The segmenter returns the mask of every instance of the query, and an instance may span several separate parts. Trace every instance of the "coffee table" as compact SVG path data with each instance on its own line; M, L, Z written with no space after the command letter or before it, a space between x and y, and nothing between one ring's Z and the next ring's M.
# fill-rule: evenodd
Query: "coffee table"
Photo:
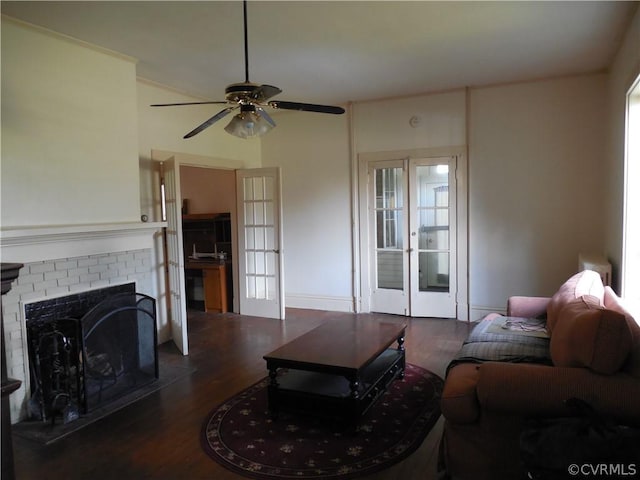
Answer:
M393 380L404 376L405 362L404 336L407 323L379 321L366 318L354 318L329 321L264 356L269 373L268 400L269 411L275 418L281 410L285 410L343 419L357 425L362 416L384 392ZM395 348L390 347L396 342Z

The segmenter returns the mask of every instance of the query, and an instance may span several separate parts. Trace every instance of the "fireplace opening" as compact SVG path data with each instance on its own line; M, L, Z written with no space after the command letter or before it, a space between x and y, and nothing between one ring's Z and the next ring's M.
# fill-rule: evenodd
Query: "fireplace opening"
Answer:
M157 333L155 300L151 297L135 292L135 283L92 291L30 305L26 308L32 395L27 405L31 418L54 423L59 416L64 423L68 423L158 379Z

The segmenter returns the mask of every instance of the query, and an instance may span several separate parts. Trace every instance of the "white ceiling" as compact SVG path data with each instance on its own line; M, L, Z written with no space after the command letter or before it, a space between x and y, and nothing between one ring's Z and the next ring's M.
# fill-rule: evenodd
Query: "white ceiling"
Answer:
M340 1L320 2L298 1L253 1L248 4L250 80L275 85L285 91L276 98L283 100L333 104L410 95L468 86L476 86L602 71L608 67L639 2L596 1L578 2L516 2ZM223 100L226 85L244 80L242 2L182 1L59 2L1 1L2 13L135 58L139 76L205 99Z

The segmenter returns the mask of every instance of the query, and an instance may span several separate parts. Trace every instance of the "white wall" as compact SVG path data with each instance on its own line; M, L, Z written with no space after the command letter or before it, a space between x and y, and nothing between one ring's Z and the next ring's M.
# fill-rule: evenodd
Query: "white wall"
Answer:
M233 170L216 169L186 166L180 167L181 193L183 200L187 200L188 214L202 214L231 212L235 223L236 199L236 176Z
M135 77L135 65L132 61L84 46L51 33L14 22L2 17L2 201L1 218L3 227L125 222L139 221L139 170L136 156L138 140Z
M399 99L359 103L355 105L354 124L355 146L358 153L458 146L465 145L465 91L457 91ZM409 122L415 115L419 120L420 124L413 128Z
M563 79L472 89L467 97L464 91L449 92L404 99L362 103L354 105L353 140L356 153L466 146L466 126L469 125L469 298L472 320L491 310L503 310L510 295L549 295L576 269L579 252L600 252L604 250L602 162L605 134L605 75L588 75ZM333 299L352 296L350 265L353 238L350 234L351 196L351 164L347 118L301 114L281 115L277 120L280 126L263 139L263 164L282 166L285 240L285 284L288 306L311 306L313 296L319 308L330 308ZM421 122L415 129L408 124L412 116L420 117Z
M347 115L338 116L304 112L292 112L273 116L278 126L262 139L262 162L265 167L276 166L281 167L283 212L283 241L286 306L297 307L352 311L351 193L349 140Z
M619 292L620 282L620 268L622 257L623 201L624 189L624 159L625 137L625 105L626 95L633 82L640 74L640 9L638 9L610 70L607 88L609 134L605 158L606 166L604 181L606 186L605 217L606 253L613 267L613 279L614 286Z
M550 295L568 276L577 271L578 253L583 252L602 252L604 247L603 215L604 187L602 180L605 133L605 75L591 75L564 79L473 89L470 95L469 173L470 177L470 285L472 309L504 309L509 295Z

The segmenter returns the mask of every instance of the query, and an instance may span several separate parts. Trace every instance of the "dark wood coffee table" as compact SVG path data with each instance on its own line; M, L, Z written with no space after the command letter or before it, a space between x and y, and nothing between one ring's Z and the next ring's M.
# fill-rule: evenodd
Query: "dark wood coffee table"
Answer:
M276 416L280 410L286 410L344 419L354 424L358 423L362 415L372 406L393 380L404 375L405 363L404 338L406 326L405 322L384 322L363 318L329 321L264 356L269 371L268 404L271 414ZM390 347L397 342L395 349Z

